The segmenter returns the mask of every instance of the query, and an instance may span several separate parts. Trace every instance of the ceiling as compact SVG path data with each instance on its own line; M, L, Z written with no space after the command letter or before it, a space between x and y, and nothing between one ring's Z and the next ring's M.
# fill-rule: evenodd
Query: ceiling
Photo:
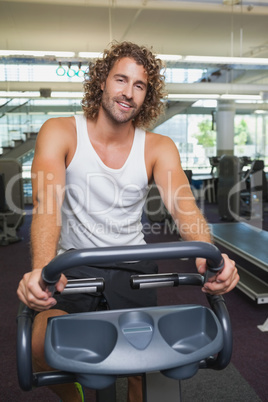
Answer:
M224 0L196 1L160 0L32 0L0 1L0 49L25 50L47 50L86 51L102 51L112 39L120 40L128 40L151 46L158 53L194 55L240 56L244 55L249 56L268 57L268 1L242 1L234 6L223 5ZM243 35L242 44L240 38L241 32Z
M127 40L152 47L156 53L166 54L241 57L268 58L268 1L209 0L205 1L155 0L14 0L4 1L0 0L0 50L30 50L59 51L87 52L102 52L112 40ZM268 64L262 66L257 63L250 66L235 66L224 63L216 65L207 65L207 74L202 83L169 85L168 89L170 93L216 93L236 92L258 94L262 92L268 95ZM0 90L26 90L42 87L42 83L22 83L0 82ZM58 83L46 83L52 90L58 88ZM181 62L178 66L194 66L190 63ZM78 91L78 84L74 84L71 90ZM0 64L5 61L0 57ZM267 109L267 104L262 106Z

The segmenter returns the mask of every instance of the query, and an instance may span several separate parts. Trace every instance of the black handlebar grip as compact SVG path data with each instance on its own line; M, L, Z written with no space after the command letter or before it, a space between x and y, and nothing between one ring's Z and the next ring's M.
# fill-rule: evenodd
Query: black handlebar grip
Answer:
M207 269L204 276L204 282L206 283L208 280L221 272L224 266L224 261L222 258L221 264L216 268L212 266L210 266L208 260L207 263Z
M176 287L182 285L203 286L204 282L204 278L202 275L195 273L185 273L187 274L179 273L168 273L166 274L136 275L132 275L130 279L130 284L132 289L140 289L149 288L156 287L154 288L163 287Z

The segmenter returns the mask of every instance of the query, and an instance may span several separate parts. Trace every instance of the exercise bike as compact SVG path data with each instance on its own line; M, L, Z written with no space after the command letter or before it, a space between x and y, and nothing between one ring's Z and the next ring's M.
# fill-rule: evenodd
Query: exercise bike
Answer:
M169 402L182 400L178 386L180 380L193 377L200 368L205 369L223 370L229 363L232 353L232 330L229 316L223 296L207 295L210 307L191 305L160 306L145 308L97 311L50 318L48 322L45 344L45 354L48 364L58 371L34 373L32 369L31 338L33 312L21 302L17 318L17 369L19 385L26 392L33 388L77 381L85 387L97 389L97 402L115 401L115 380L120 377L143 374L143 394L144 402L161 402L164 396ZM53 290L62 272L71 267L127 261L191 258L204 257L207 261L207 272L205 277L197 273L179 274L179 273L143 275L132 275L130 281L131 289L145 289L150 287L189 285L201 286L211 277L223 269L223 260L220 252L213 244L194 241L183 242L158 243L135 246L74 250L54 258L42 271L42 281ZM86 281L68 282L65 292L103 292L105 284L103 278L91 278ZM155 387L160 384L162 389L155 391Z

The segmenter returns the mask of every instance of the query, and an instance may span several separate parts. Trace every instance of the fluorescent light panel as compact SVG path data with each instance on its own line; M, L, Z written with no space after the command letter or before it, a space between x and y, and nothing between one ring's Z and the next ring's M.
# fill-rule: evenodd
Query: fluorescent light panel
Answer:
M175 55L161 54L157 54L157 57L164 61L178 61L182 60L183 56L179 55Z
M262 101L262 95L230 94L173 94L169 94L167 99L182 99L188 100L195 99L193 100L208 99L212 99L216 100L219 99L223 99L247 101ZM0 91L0 98L40 98L40 92L38 91L18 92L20 91ZM46 99L49 100L58 98L61 99L77 99L82 100L83 92L67 92L51 91L51 97Z
M228 64L234 64L257 65L268 65L268 58L235 57L208 56L182 55L163 54L159 54L156 56L162 59L162 60L167 61L188 62L195 63ZM19 50L0 50L0 56L26 56L41 57L50 56L70 58L75 58L75 52L63 51L41 51ZM86 58L97 58L102 56L103 52L79 52L77 57Z
M40 97L40 92L38 91L18 92L20 91L0 91L0 97L15 98L27 98Z
M43 57L47 56L64 57L74 57L76 53L72 52L54 51L33 51L7 50L0 50L0 56L26 56Z
M195 99L213 99L217 100L218 99L235 100L239 100L244 101L242 100L249 101L261 101L262 99L261 95L250 95L242 94L244 95L238 94L169 94L167 99L174 99L172 100L179 99L181 100L186 99L184 100L190 99L188 100Z
M79 57L84 58L97 58L102 57L103 53L101 52L79 52L78 55Z
M238 94L240 95L232 94L223 94L219 97L222 99L237 100L255 100L257 101L262 100L262 99L261 95L248 95L242 94L244 95Z
M81 92L66 92L52 91L51 96L51 98L77 98L82 99L83 93Z
M260 110L255 110L254 113L260 115L268 114L268 110L264 110L258 109Z
M211 56L200 56L188 55L184 56L180 55L173 55L157 54L158 57L165 61L172 61L192 63L213 64L218 64L253 65L268 65L268 58L262 58L240 57L233 57Z
M239 64L250 65L267 65L268 63L268 58L261 58L239 57L230 57L199 56L192 56L188 55L190 56L183 56L182 61L197 63L212 64L236 64L241 65Z
M205 99L219 99L220 97L220 95L218 94L168 94L168 99Z
M20 91L0 91L0 97L3 98L40 98L40 92L38 91L18 92ZM69 99L76 98L81 99L83 95L82 92L58 92L55 91L51 92L51 97L45 99L51 100L49 99L53 98L71 98Z

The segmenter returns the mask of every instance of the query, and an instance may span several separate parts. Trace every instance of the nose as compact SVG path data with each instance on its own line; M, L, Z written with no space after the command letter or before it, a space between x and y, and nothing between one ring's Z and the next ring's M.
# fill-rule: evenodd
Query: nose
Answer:
M133 95L133 88L131 83L126 83L126 85L124 87L123 91L123 95L128 99L132 99Z

